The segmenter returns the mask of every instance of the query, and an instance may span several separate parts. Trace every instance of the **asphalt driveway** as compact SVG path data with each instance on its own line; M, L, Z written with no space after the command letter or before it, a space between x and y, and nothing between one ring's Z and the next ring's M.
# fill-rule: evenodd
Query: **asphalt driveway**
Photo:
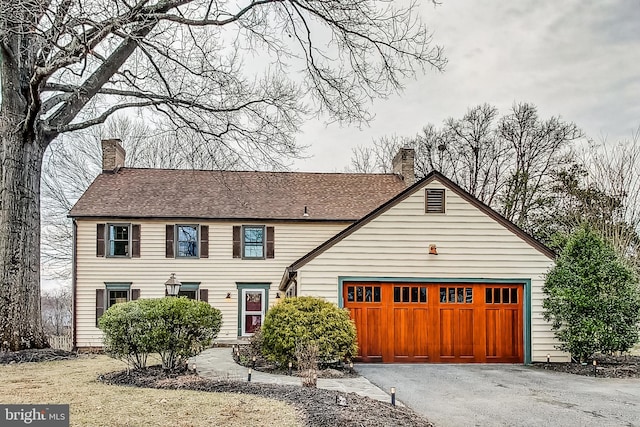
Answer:
M420 364L403 365L359 364L356 371L388 392L393 385L397 389L396 394L398 400L422 414L439 427L464 426L640 426L640 379L600 379L546 371L520 365L466 365Z

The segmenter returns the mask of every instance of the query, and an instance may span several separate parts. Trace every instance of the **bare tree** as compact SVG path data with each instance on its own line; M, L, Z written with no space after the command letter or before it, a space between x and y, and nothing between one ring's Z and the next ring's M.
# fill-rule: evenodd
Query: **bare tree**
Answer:
M41 200L43 211L42 219L41 260L43 267L43 275L60 279L71 279L72 245L72 225L67 217L68 212L94 179L102 170L101 140L108 136L120 138L127 152L126 167L164 168L219 169L231 170L246 164L243 158L221 146L210 146L206 144L183 144L174 131L153 128L141 120L114 114L104 125L100 125L60 137L51 144L45 155L43 166ZM198 135L192 132L190 140L197 140Z
M348 172L367 173L390 173L392 170L392 161L394 157L398 152L400 148L416 148L416 139L393 135L391 136L385 136L374 140L372 146L357 146L352 149L352 157L350 167L346 168Z
M533 233L539 238L554 249L562 249L569 235L582 226L587 226L610 244L637 271L640 267L640 178L637 172L640 167L640 142L636 133L632 140L613 145L603 142L590 144L573 163L562 168L553 173L551 191L542 198L541 207L530 215Z
M47 335L61 336L70 334L71 330L72 316L72 298L71 287L66 286L47 291L42 294L42 314L44 330Z
M375 154L371 147L360 145L352 148L352 155L350 165L344 169L346 172L359 173L374 173L378 171L377 164L375 160Z
M103 122L118 110L148 108L160 112L176 131L196 130L205 143L270 158L295 147L294 135L306 113L314 110L346 123L370 120L366 107L372 98L386 95L401 88L401 81L428 65L440 69L445 65L439 48L432 45L429 33L417 15L417 3L399 6L391 0L242 0L238 2L207 0L0 0L0 140L0 171L2 190L0 197L0 330L0 349L16 349L46 346L40 318L39 264L40 230L40 178L44 151L60 134L86 129ZM262 70L252 72L243 61L245 51ZM289 64L305 70L288 79ZM302 96L310 96L310 103L305 103Z
M551 177L554 172L571 161L572 155L570 148L572 142L582 137L582 133L574 123L562 121L558 116L543 121L539 118L536 107L532 104L522 103L513 105L511 113L500 120L497 131L499 137L505 140L510 146L513 154L514 164L504 190L501 196L501 213L507 218L526 230L530 229L529 216L540 204L540 197L549 191L552 182Z
M498 112L496 108L487 104L483 104L469 109L462 119L449 118L445 123L439 144L442 154L443 165L448 171L451 178L470 193L488 205L493 205L504 184L504 175L508 168L511 161L510 154L510 148L496 133L495 122Z
M592 221L592 227L638 270L640 266L640 126L630 140L620 142L612 146L604 141L597 143L592 143L584 156L588 171L588 184L603 194L609 195L604 200L604 205L593 207L602 213Z

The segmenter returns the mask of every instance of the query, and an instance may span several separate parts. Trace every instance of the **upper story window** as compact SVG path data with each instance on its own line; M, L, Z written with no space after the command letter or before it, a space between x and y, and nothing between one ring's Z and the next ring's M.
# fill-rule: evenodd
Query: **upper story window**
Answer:
M425 200L425 213L445 213L445 189L426 189Z
M274 258L275 254L274 237L275 236L274 227L259 225L246 225L242 226L233 226L233 258L256 259Z
M265 230L263 226L245 226L243 229L243 258L257 258L261 259L264 258Z
M131 257L135 258L140 256L140 224L135 224L123 223L101 224L97 224L96 247L96 256L101 257Z
M176 236L177 234L176 253L176 257L198 257L198 226L194 225L176 225Z
M109 249L108 256L129 256L130 240L130 224L122 225L109 224L108 228L109 244Z
M209 225L187 224L166 224L166 258L208 258L209 250Z

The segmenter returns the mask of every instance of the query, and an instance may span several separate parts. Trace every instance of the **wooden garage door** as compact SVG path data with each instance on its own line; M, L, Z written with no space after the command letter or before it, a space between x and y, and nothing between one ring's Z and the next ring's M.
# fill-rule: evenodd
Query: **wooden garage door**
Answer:
M346 283L343 289L345 306L350 312L358 332L359 360L366 362L407 363L415 362L476 363L494 362L505 363L523 363L523 289L522 285L470 284L371 283Z

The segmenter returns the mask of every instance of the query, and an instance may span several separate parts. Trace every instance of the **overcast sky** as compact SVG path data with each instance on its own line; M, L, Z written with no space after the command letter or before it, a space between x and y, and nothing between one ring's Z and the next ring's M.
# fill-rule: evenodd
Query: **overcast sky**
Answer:
M435 9L430 1L422 0L421 13L434 33L434 42L443 46L449 62L444 73L430 71L413 81L407 81L405 91L400 95L375 102L370 108L377 118L367 127L360 129L331 125L326 127L321 120L307 122L298 138L301 143L310 146L307 152L310 158L294 162L293 169L301 171L342 171L349 163L352 146L371 144L374 138L394 134L409 136L416 134L428 122L438 126L448 117L460 118L469 107L486 102L497 107L504 114L514 102L530 102L536 105L542 118L559 115L566 121L573 121L591 138L598 140L605 138L610 143L629 138L640 126L640 1L534 0L518 1L492 0L444 0Z

